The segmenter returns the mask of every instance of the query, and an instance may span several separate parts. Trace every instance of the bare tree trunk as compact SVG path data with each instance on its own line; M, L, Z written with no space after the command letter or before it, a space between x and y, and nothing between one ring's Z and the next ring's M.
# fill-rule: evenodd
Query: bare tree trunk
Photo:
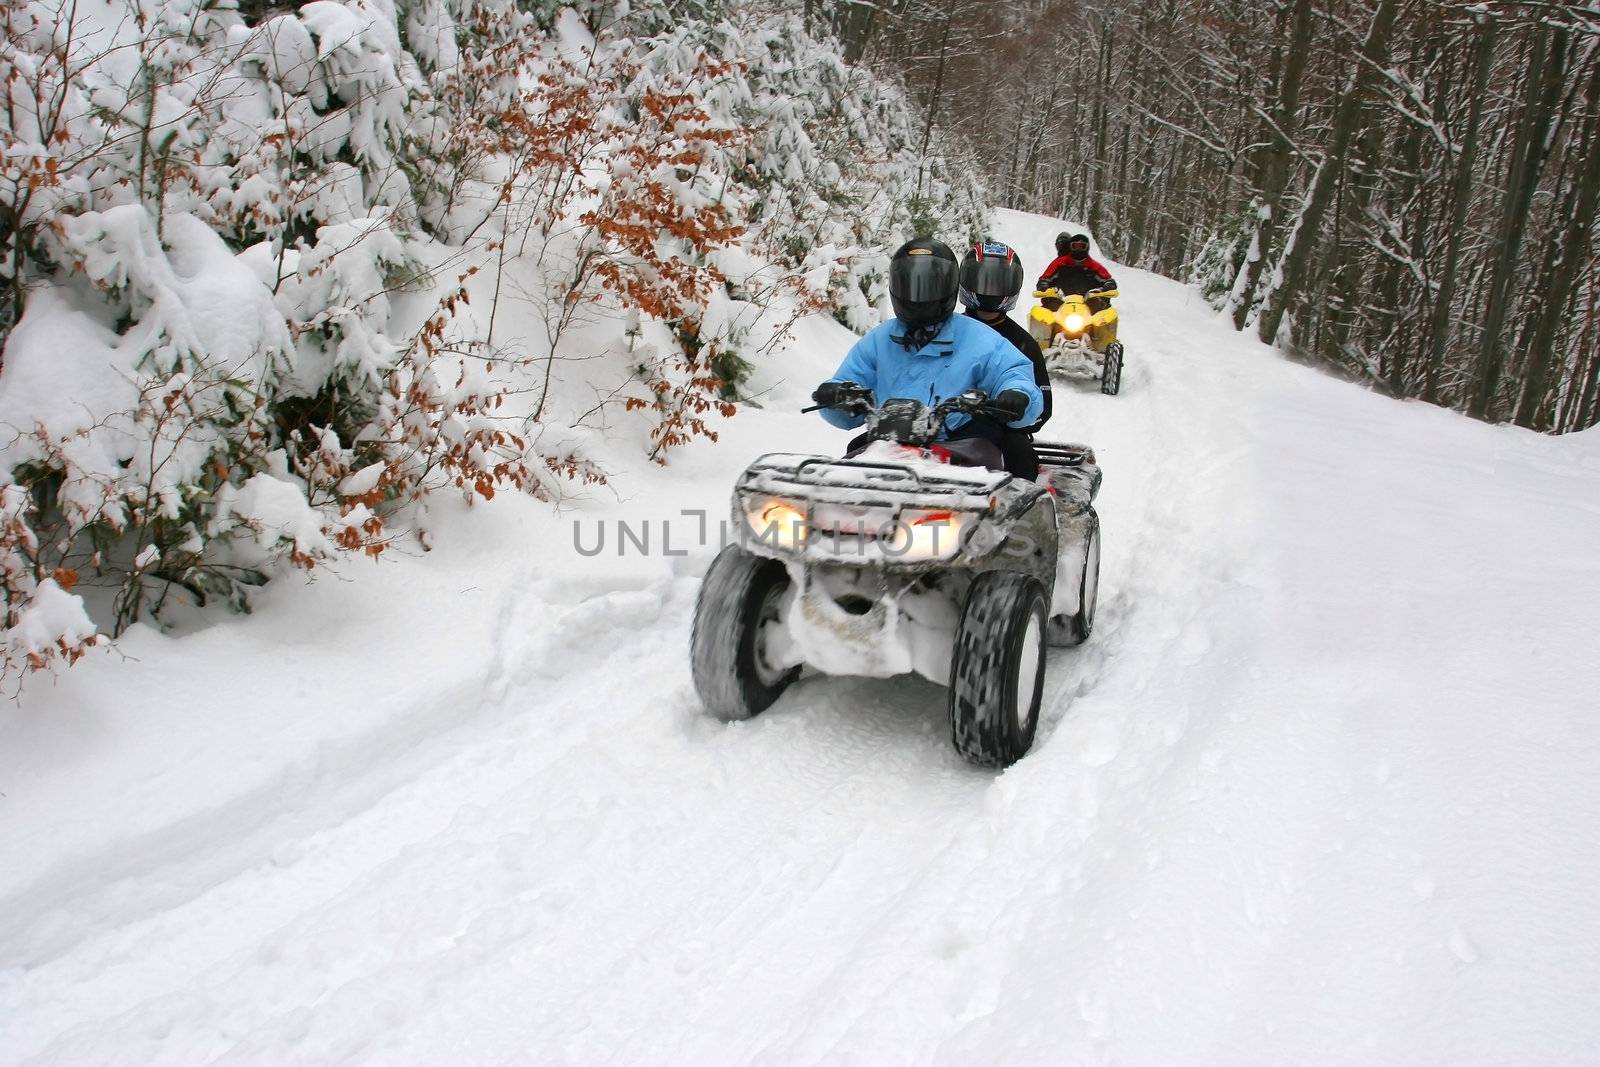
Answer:
M1334 116L1331 142L1308 192L1305 205L1294 224L1279 262L1278 275L1269 289L1258 324L1258 335L1266 344L1274 342L1289 302L1302 286L1312 251L1320 234L1321 225L1361 114L1367 87L1373 80L1372 70L1381 68L1386 59L1398 0L1380 0L1361 51L1361 58L1345 87Z
M939 106L945 75L947 54L954 17L954 8L957 0L949 0L946 6L934 81L927 105L925 123L919 156L917 192L922 193L924 173L934 125Z
M1519 424L1538 429L1548 428L1553 418L1547 398L1551 370L1555 362L1557 338L1575 295L1589 252L1595 216L1600 207L1600 159L1594 154L1600 146L1600 61L1594 64L1587 95L1592 109L1575 155L1585 163L1566 212L1567 224L1556 246L1557 250L1539 297L1542 301L1529 337L1530 364L1515 418Z
M851 4L847 12L839 22L839 35L844 46L844 57L846 61L853 64L861 61L871 40L872 32L878 11L877 6L870 4Z
M1483 104L1494 53L1497 25L1491 16L1481 20L1476 50L1466 129L1463 135L1451 193L1452 210L1446 236L1446 250L1430 321L1424 397L1428 402L1437 402L1439 378L1450 336L1450 315L1456 291L1457 269L1477 165Z
M1485 419L1493 417L1505 359L1504 328L1513 298L1512 288L1519 274L1519 259L1531 204L1550 148L1549 139L1555 116L1555 103L1565 82L1568 32L1561 28L1545 28L1536 39L1533 63L1513 151L1512 166L1494 245L1496 271L1491 281L1470 413Z
M1097 59L1097 88L1093 117L1094 140L1093 157L1090 165L1091 183L1088 196L1088 215L1086 222L1091 232L1098 235L1105 181L1105 168L1106 142L1112 61L1112 42L1109 18L1102 16L1100 27L1100 47Z
M1384 152L1383 130L1373 122L1363 130L1359 141L1356 165L1352 167L1349 215L1356 233L1336 244L1332 284L1344 299L1339 314L1330 316L1324 360L1348 365L1352 334L1371 314L1373 289L1359 259L1358 246L1368 227L1367 214L1376 192L1379 162ZM1399 396L1398 383L1403 379L1404 351L1381 348L1378 368L1361 365L1362 375L1369 375L1375 370ZM1407 143L1402 150L1402 159L1414 159L1416 153L1411 145L1420 138L1414 129L1407 131Z
M1577 343L1580 356L1580 364L1573 378L1570 394L1572 398L1564 412L1561 428L1568 431L1582 429L1600 422L1600 264L1593 264L1590 269L1588 283L1589 296L1587 309Z
M1375 314L1375 320L1386 320L1386 327L1375 343L1386 366L1385 377L1391 396L1404 397L1412 394L1416 350L1410 339L1417 334L1416 315L1407 313L1399 307L1404 269L1390 258L1384 256L1376 303L1381 310ZM1406 130L1399 155L1400 175L1420 174L1425 132L1412 122ZM1417 210L1403 222L1402 230L1408 254L1425 245L1429 231L1429 222L1425 208L1426 200L1419 198Z
M1286 55L1272 120L1265 132L1268 147L1265 153L1261 191L1251 245L1241 268L1243 279L1236 279L1232 292L1232 317L1236 329L1243 330L1247 323L1257 287L1275 235L1282 196L1287 186L1295 147L1292 141L1297 128L1300 90L1311 37L1312 0L1294 0L1290 45Z
M1141 147L1140 192L1135 201L1132 216L1128 221L1129 237L1125 253L1128 262L1137 263L1142 255L1147 235L1149 212L1152 201L1157 194L1152 187L1153 165Z

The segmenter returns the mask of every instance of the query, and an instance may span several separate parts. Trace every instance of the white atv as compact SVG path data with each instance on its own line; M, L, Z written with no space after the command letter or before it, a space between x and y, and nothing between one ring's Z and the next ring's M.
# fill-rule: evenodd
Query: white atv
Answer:
M840 407L866 416L870 444L850 459L770 453L752 463L735 485L732 507L739 543L726 546L712 563L699 593L692 637L692 677L705 708L724 721L747 719L770 706L806 665L827 674L887 677L914 671L947 687L954 747L975 764L1004 767L1021 758L1033 744L1043 690L1046 646L1080 644L1092 633L1099 572L1099 522L1091 503L1101 481L1092 450L1082 445L1036 444L1042 469L1037 483L1003 473L998 446L980 439L935 442L949 414L994 414L982 393L968 393L930 409L918 401L894 399L874 409L869 391L856 386Z

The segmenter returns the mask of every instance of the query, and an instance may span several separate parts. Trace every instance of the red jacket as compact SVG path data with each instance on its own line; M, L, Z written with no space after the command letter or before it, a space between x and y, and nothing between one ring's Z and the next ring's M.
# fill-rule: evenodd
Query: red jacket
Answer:
M1046 268L1039 278L1037 288L1056 288L1065 294L1083 294L1096 289L1115 288L1115 283L1107 268L1091 257L1085 257L1079 260L1069 256L1057 256Z

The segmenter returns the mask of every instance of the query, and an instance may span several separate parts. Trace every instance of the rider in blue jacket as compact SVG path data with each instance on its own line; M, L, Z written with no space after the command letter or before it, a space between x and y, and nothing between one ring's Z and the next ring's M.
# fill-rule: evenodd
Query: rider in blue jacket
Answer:
M984 437L1000 443L1009 428L1021 429L1036 422L1044 406L1030 360L993 329L976 320L954 314L958 291L958 263L949 247L935 239L921 238L907 242L891 256L889 286L894 318L870 331L853 346L833 377L812 394L826 421L845 430L861 425L864 417L835 408L847 393L846 382L869 388L877 405L894 398L915 399L931 406L971 390L980 390L990 398L990 405L1011 415L1005 426L984 416L951 415L946 424L945 438ZM1036 469L1021 476L1033 478Z

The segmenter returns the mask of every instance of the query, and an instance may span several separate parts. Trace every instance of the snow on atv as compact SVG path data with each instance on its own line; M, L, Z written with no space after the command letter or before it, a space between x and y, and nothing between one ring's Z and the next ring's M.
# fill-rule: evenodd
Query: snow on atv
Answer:
M1032 293L1041 302L1030 311L1029 331L1044 351L1047 368L1053 376L1099 379L1102 394L1115 395L1119 392L1123 361L1123 345L1116 339L1117 311L1108 305L1098 312L1091 310L1089 300L1108 300L1121 294L1115 289L1099 290L1084 295L1064 294L1053 287Z
M937 442L947 415L995 414L982 393L972 391L929 408L917 400L893 399L874 409L870 391L853 385L839 407L865 416L869 443L847 459L774 453L757 458L736 482L731 508L740 543L727 545L710 566L699 595L691 640L693 682L706 709L724 721L747 719L770 706L806 665L825 674L888 677L913 671L948 687L952 743L965 758L979 765L1005 767L1025 755L1034 740L1043 689L1046 645L1079 645L1093 628L1099 569L1099 521L1092 505L1102 475L1088 446L1036 443L1042 470L1036 483L1004 473L999 447L980 438Z

